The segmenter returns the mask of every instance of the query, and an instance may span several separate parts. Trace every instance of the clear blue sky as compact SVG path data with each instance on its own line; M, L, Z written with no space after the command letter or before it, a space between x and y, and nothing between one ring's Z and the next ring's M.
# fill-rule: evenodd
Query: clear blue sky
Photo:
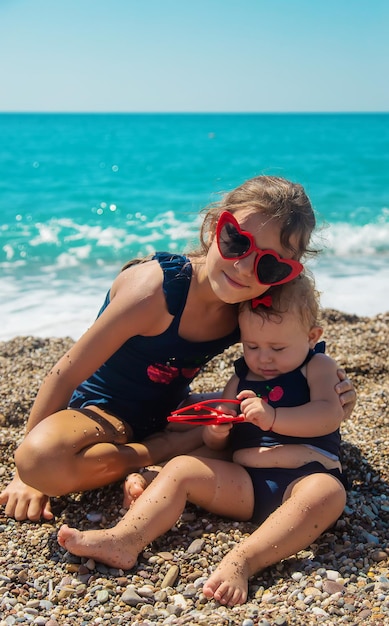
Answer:
M0 0L0 111L183 111L187 112L340 111L389 111L389 0Z

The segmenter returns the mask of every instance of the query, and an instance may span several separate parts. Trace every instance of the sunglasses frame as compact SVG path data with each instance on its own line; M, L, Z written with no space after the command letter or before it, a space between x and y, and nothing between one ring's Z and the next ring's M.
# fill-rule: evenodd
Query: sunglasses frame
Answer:
M246 421L243 414L235 416L226 414L221 410L211 406L214 403L220 404L224 400L218 399L210 399L208 400L200 401L194 404L183 407L172 412L167 418L168 422L175 422L192 424L213 425L218 425L232 422L234 423ZM240 401L233 399L225 401L227 403L240 405ZM198 413L187 413L191 410L200 412Z
M285 259L279 256L277 252L271 249L261 249L257 247L253 236L250 232L242 230L238 222L230 212L224 210L219 217L216 228L216 241L219 252L223 259L228 260L239 260L248 256L253 252L257 253L254 263L255 276L260 285L270 285L268 286L278 285L289 282L295 278L303 271L304 267L300 262L292 259ZM247 251L240 255L228 257L222 251L220 244L222 230L228 224L232 225L239 235L247 238L250 245ZM291 270L290 274L281 280L269 283L269 282L260 281L258 273L258 266L261 260L265 255L269 255L275 258L278 263L288 266Z

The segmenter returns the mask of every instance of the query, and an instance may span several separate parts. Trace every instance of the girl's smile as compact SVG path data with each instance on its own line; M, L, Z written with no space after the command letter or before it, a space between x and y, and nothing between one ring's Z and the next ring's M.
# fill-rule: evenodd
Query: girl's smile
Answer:
M255 251L243 258L235 259L223 259L218 249L215 237L207 254L206 266L211 287L220 300L232 304L251 299L264 293L269 289L269 285L260 285L255 274L254 267L257 254ZM257 212L240 210L233 215L243 230L251 233L255 239L256 246L261 249L271 249L277 252L282 258L291 258L291 251L284 249L280 242L280 225L276 220Z

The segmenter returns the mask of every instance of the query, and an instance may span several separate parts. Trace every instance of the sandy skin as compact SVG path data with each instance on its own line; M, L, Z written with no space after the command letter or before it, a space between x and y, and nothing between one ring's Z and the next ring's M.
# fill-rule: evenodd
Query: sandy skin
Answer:
M117 528L105 530L89 531L84 532L64 525L60 529L58 535L58 541L61 546L74 554L99 560L119 569L130 570L136 563L138 554L134 546L129 545L127 530L123 536L117 532ZM242 604L247 601L249 571L246 560L233 551L225 556L215 571L206 582L203 587L203 593L209 599L213 598L222 604L231 605Z
M129 570L136 564L138 553L129 543L128 538L128 532L121 538L117 527L105 530L89 530L84 532L70 527L66 525L62 525L58 533L58 543L64 548L75 555L94 558L111 566L120 569Z
M65 525L60 528L58 535L59 544L73 554L94 559L120 569L129 570L136 564L138 554L157 537L167 532L179 519L188 501L218 515L248 522L252 515L254 504L254 494L251 480L245 469L237 464L216 459L207 459L199 457L181 456L170 460L148 487L133 503L123 518L111 529L80 531ZM339 481L330 475L316 474L298 480L287 489L284 503L273 512L252 534L233 548L225 557L204 585L204 595L226 605L232 606L244 603L247 598L249 577L312 543L326 528L338 518L345 504L345 491Z

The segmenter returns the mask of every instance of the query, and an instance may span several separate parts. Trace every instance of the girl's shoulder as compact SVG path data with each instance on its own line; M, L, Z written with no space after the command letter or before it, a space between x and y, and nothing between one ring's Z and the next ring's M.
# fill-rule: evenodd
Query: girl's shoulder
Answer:
M116 278L113 283L110 294L110 303L116 309L120 308L125 315L137 318L143 329L143 334L157 334L164 331L172 318L184 308L191 280L192 267L188 257L167 253L156 253L153 257L135 264L128 264Z
M161 291L163 280L163 272L158 261L153 258L144 262L128 266L120 272L113 282L110 292L111 294L111 300L121 293L125 293L131 300L137 300L150 297Z

